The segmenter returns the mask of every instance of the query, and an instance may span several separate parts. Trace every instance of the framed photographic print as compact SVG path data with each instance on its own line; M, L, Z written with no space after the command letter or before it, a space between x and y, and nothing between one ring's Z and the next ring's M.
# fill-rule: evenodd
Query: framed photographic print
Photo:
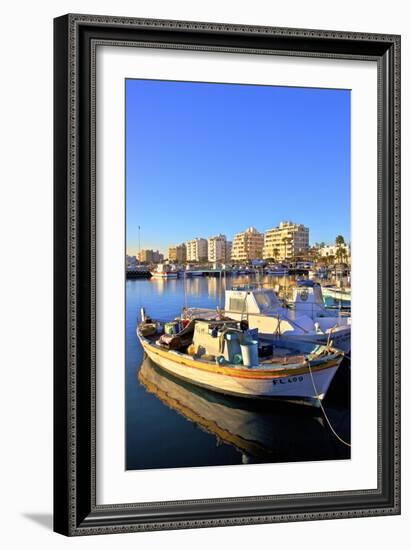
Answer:
M65 536L397 514L400 506L400 37L387 35L67 14L55 20L55 149L55 382L54 529Z

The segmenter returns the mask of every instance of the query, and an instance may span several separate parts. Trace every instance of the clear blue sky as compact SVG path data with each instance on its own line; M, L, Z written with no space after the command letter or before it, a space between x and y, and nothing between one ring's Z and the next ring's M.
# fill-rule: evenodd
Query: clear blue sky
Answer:
M342 90L140 80L126 79L126 214L127 252L135 254L138 249L138 226L141 226L141 248L159 249L167 254L167 247L198 236L205 238L223 232L228 238L252 225L262 232L287 219L310 227L310 245L317 241L333 242L338 233L350 241L350 91Z

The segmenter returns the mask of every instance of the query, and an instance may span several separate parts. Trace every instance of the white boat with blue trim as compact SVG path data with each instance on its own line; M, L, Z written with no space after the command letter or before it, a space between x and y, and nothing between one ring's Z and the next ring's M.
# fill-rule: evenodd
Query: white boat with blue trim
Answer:
M311 281L301 281L294 287L292 299L285 304L280 301L272 288L259 288L254 285L237 286L225 291L225 306L222 312L226 317L240 321L246 321L250 329L258 329L260 336L269 339L281 338L299 344L310 342L320 345L331 345L347 353L351 351L351 317L349 312L337 310L330 310L325 307L320 285ZM198 308L189 308L184 314L191 318L203 317L208 318L214 310Z

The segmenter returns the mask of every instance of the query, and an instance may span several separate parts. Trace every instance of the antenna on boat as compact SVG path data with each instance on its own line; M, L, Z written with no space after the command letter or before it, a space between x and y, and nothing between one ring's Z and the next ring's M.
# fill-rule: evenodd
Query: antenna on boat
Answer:
M141 250L140 231L141 228L139 224L138 227L138 262L140 266L141 258ZM138 301L140 308L141 313L143 318L142 310L143 311L142 305L141 292L141 284L138 284ZM144 315L144 320L142 317L142 322L144 322L145 318L145 312Z
M184 291L185 309L185 313L187 319L188 311L187 295L186 280L186 270L184 270L183 280L184 282Z
M222 305L222 271L220 268L219 273L219 308L221 311Z

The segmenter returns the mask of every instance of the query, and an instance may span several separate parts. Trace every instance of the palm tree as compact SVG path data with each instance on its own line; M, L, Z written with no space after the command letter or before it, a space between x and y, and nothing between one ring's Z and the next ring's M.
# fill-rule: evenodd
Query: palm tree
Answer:
M309 259L311 259L311 261L316 262L320 259L319 250L318 252L318 247L317 245L312 247L309 250Z
M336 259L340 261L340 263L342 263L345 253L346 255L345 246L345 241L343 236L338 234L335 240L335 241L337 249L336 252Z
M348 252L347 247L344 247L343 252L343 257L344 263L348 264Z
M345 256L345 251L340 244L339 246L337 246L336 254L335 254L337 261L339 261L341 263L343 262L344 254Z

